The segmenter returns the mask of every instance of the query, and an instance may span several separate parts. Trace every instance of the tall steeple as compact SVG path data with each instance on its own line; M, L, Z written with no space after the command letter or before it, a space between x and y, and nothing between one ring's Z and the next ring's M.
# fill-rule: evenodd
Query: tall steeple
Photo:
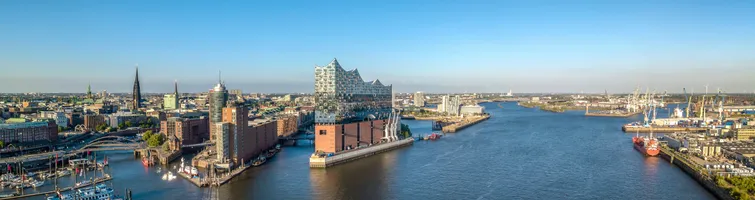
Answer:
M87 93L87 98L92 99L91 84L91 83L88 84Z
M133 100L132 105L132 109L134 110L138 110L141 106L141 101L140 88L138 72L138 65L136 65L136 71L133 89L132 94Z
M177 80L174 80L174 96L175 94L177 99L178 97L177 98L178 94Z

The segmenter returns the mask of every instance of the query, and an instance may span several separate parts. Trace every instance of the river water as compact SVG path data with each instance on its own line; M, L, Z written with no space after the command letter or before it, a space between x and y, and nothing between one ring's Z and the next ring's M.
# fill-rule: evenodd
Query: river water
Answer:
M298 146L287 146L274 158L261 167L252 168L222 187L213 189L199 188L180 178L170 181L161 180L161 173L156 172L157 168L146 168L128 152L107 152L114 175L113 187L121 194L128 188L132 190L135 199L374 199L715 199L712 195L678 168L659 158L646 158L634 150L631 143L632 134L621 133L620 125L641 119L586 117L579 111L553 113L520 107L513 103L502 103L502 108L496 103L484 103L485 110L493 115L490 119L456 133L450 133L436 141L420 141L411 146L326 169L308 169L308 158L314 147L302 140ZM416 135L430 133L430 121L405 121Z

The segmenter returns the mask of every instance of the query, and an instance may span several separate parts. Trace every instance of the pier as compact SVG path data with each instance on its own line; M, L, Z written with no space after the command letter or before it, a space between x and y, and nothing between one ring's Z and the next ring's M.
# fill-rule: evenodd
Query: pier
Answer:
M586 111L585 116L604 117L625 117L623 118L634 116L640 114L640 112L624 112L610 113L592 112L593 113L587 112Z
M327 157L318 157L313 155L310 159L310 168L325 168L336 165L348 162L380 153L388 151L405 146L412 145L414 141L414 138L409 138L401 140L374 145L372 146L360 148L339 153L333 156Z
M658 127L628 126L623 126L621 131L628 133L633 133L637 132L642 133L664 133L685 132L704 132L709 130L709 128L705 127Z
M486 116L471 117L465 118L459 122L454 123L443 127L442 130L445 133L451 133L459 131L465 128L478 123L485 120L489 119L490 115L484 115Z

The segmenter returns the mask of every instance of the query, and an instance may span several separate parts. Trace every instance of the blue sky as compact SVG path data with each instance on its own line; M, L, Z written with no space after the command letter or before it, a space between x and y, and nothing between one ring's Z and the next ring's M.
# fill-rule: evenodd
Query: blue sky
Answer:
M682 87L702 89L705 84L732 92L755 92L755 2L680 1L498 1L156 1L75 1L0 1L0 88L0 92L84 92L89 81L95 91L126 92L131 90L134 67L138 62L143 92L170 92L173 80L179 80L179 89L185 92L207 91L217 79L217 71L221 70L229 89L241 89L245 92L312 92L314 65L327 65L335 56L346 69L358 68L364 79L380 79L383 83L392 84L397 92L423 91L430 92L533 92L627 92L639 85L679 93Z

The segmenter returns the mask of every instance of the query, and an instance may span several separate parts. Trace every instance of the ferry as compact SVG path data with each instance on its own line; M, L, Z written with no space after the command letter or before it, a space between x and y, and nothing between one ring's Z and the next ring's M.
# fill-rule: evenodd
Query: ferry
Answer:
M113 189L108 187L104 184L101 183L93 187L82 188L70 193L63 194L59 192L56 196L48 197L47 200L105 200L116 199Z

